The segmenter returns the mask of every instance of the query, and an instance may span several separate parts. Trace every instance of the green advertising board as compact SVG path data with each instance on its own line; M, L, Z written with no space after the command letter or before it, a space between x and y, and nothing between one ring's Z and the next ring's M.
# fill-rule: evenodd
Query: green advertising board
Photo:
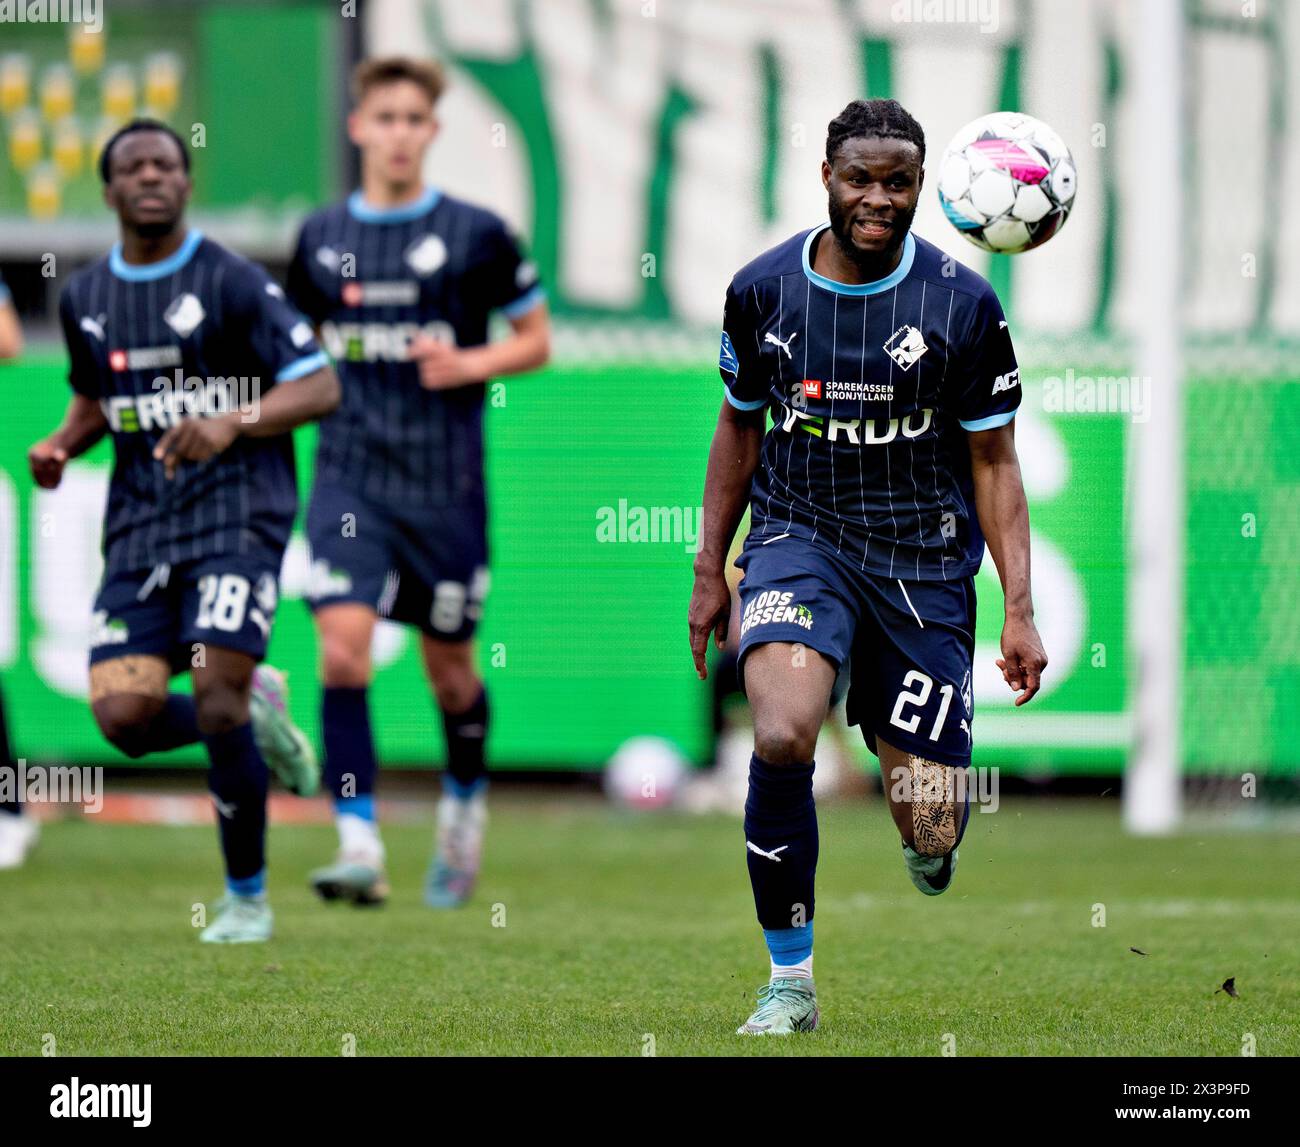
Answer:
M479 634L481 664L493 699L492 760L513 767L599 768L626 738L644 734L666 736L697 761L710 752L710 687L694 678L685 624L706 454L721 397L721 384L712 365L565 364L490 388L486 430L491 501L492 584ZM1046 413L1031 382L1018 432L1033 521L1037 613L1052 660L1048 688L1031 707L1014 711L993 667L1001 613L1000 589L989 562L979 576L976 760L1012 769L1105 770L1119 767L1125 742L1123 490L1124 416ZM56 425L68 395L62 360L46 359L0 369L8 406L0 455L0 668L20 753L36 760L119 760L97 733L86 702L86 655L91 599L99 573L98 536L112 447L106 443L72 466L57 493L36 490L23 467L25 447ZM382 760L418 765L440 760L442 734L411 633L387 625L377 638L374 720ZM295 715L317 736L316 645L303 595L307 562L300 534L287 557L270 658L290 672ZM297 434L301 488L309 489L313 435L309 429ZM191 750L151 759L159 765L202 760Z

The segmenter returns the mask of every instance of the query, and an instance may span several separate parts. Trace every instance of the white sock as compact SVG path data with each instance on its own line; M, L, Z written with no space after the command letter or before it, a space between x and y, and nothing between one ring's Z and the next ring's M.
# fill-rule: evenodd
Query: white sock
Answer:
M787 966L771 962L771 974L770 979L774 981L778 979L812 979L813 954L796 964Z
M384 846L379 835L377 823L352 813L343 813L336 816L336 824L339 832L340 852L345 856L362 858L378 866L383 865L385 854Z

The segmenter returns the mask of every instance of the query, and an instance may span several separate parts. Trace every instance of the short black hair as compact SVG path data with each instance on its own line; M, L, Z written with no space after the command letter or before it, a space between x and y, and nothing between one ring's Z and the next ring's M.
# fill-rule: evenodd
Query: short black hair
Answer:
M925 159L925 141L923 129L898 101L891 99L853 100L829 123L826 145L826 160L833 165L836 152L847 139L877 137L898 139L911 142L918 147L922 167Z
M99 158L99 173L103 184L109 184L111 177L111 152L118 142L127 136L141 132L161 132L174 140L179 148L186 173L190 172L190 158L188 149L184 141L174 129L160 121L147 118L138 118L129 122L113 133L104 145Z

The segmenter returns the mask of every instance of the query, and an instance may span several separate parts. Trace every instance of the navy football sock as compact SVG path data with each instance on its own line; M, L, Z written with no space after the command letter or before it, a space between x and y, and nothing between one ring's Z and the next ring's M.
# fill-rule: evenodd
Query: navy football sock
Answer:
M367 688L325 687L322 696L322 724L325 761L323 770L326 787L333 794L336 812L357 815L373 821L373 796L378 768L370 720Z
M168 693L162 709L146 724L124 729L114 737L113 744L122 752L133 759L152 753L169 750L198 742L201 738L196 716L195 702L191 695L182 693Z
M228 888L235 893L251 895L263 892L265 884L265 857L266 805L269 776L268 769L255 744L251 722L229 731L202 737L210 756L209 786L217 807L222 848L226 866Z
M746 856L759 923L765 931L783 932L812 922L814 911L814 884L819 842L815 807L812 792L813 763L776 766L755 755L751 756L749 788L744 820ZM781 963L790 953L783 950Z
M447 774L444 784L456 795L464 797L476 791L486 778L485 745L489 715L486 691L481 689L478 697L470 707L462 712L453 714L443 709L442 715L447 747Z
M164 706L149 725L147 733L150 752L163 751L198 742L201 737L197 722L194 699L190 694L169 693Z

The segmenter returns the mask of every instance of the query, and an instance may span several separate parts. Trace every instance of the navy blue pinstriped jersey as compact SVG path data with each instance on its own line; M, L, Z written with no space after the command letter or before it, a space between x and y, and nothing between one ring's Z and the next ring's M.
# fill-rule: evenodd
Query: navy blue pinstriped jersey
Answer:
M309 326L263 269L190 229L180 249L166 260L146 265L125 264L118 244L109 255L74 275L60 297L60 316L70 360L69 380L75 392L101 403L116 448L103 537L106 566L117 573L223 554L263 556L278 564L289 537L297 506L291 435L237 438L226 451L205 462L181 462L171 480L151 452L164 432L179 419L241 410L243 417L256 418L256 403L275 383L304 376L328 364Z
M303 226L287 282L291 298L318 325L323 344L335 361L344 391L340 408L321 424L315 480L342 485L373 500L417 508L483 501L482 413L486 382L433 392L422 388L406 347L419 332L463 348L486 343L490 313L498 308L517 318L543 301L535 270L496 214L429 189L414 203L394 209L375 209L356 192L345 202L311 215Z
M765 252L735 275L726 296L720 365L727 399L741 409L768 409L771 417L751 491L751 532L758 537L790 534L837 552L867 571L897 578L940 580L974 573L985 547L975 510L966 432L1004 425L1013 418L1021 396L1018 368L1001 306L988 282L922 239L907 235L898 268L884 279L857 287L837 283L811 270L817 242L833 240L826 223Z

